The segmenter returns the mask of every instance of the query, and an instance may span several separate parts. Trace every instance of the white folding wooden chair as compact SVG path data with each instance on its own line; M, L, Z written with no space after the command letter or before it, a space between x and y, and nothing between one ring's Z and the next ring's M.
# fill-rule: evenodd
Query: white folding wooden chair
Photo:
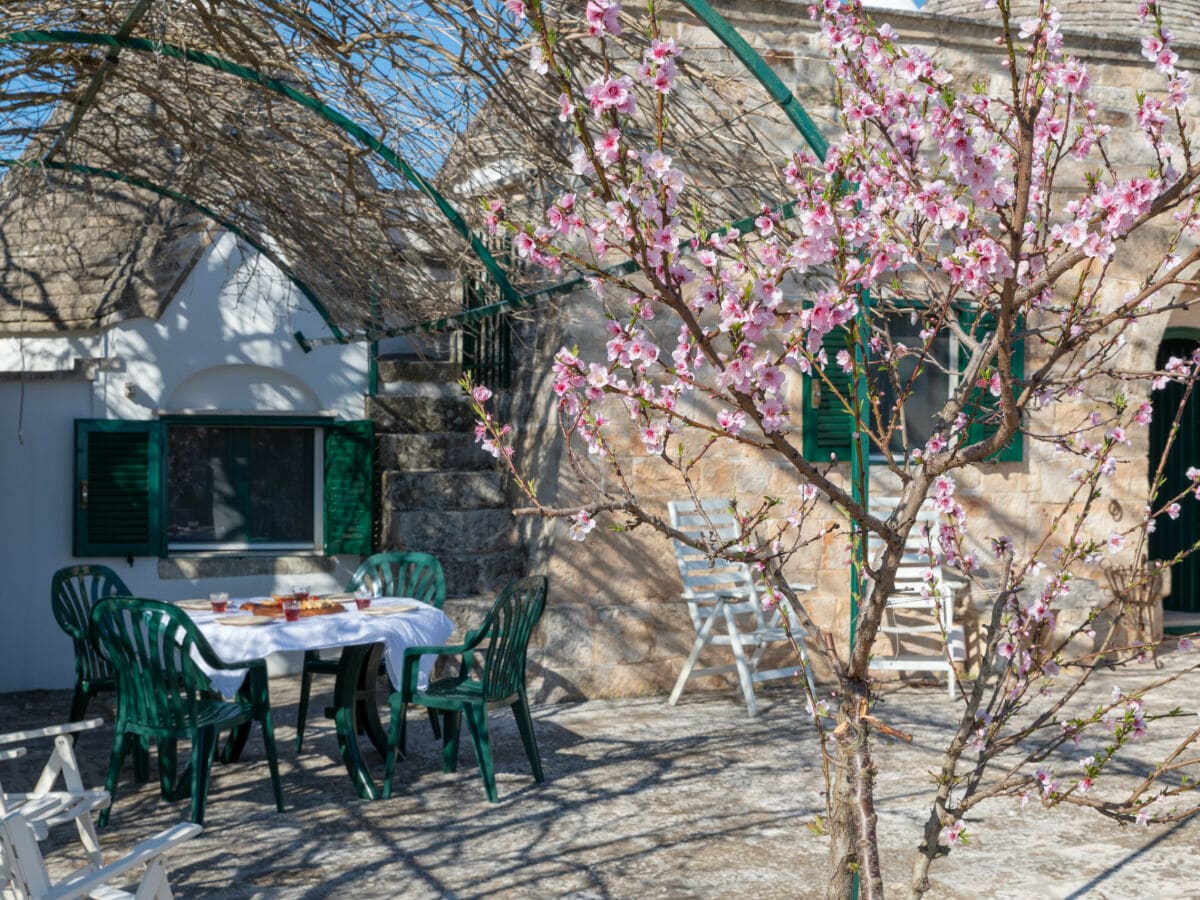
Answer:
M781 607L786 606L800 653L803 671L811 692L815 690L803 641L805 633L785 599L768 615L764 612L750 565L743 563L711 559L702 552L675 540L675 553L683 588L682 598L687 602L696 637L669 699L671 705L676 704L688 680L695 675L709 675L736 671L750 716L757 715L754 684L762 681L795 677L796 667L760 671L758 666L771 644L788 643L787 633L781 623ZM737 527L728 500L703 500L699 509L690 501L670 501L668 508L672 527L697 540L708 538L729 539L736 537ZM733 664L695 668L701 652L709 645L728 646L734 658ZM792 585L795 590L809 590L811 585ZM746 647L754 648L751 656L747 656Z
M24 793L8 792L0 784L0 815L18 811L31 828L37 840L45 840L50 828L74 821L91 866L99 866L103 861L91 813L109 806L110 798L105 789L85 789L73 749L74 737L79 732L100 727L103 719L94 719L0 735L0 746L19 744L49 737L54 737L54 747L32 791ZM27 753L23 746L0 751L0 760L16 758ZM62 789L55 789L61 777Z
M955 663L965 658L964 629L954 623L955 599L969 586L965 580L931 561L925 550L938 547L938 516L932 504L927 502L919 510L916 524L909 534L896 578L895 590L888 598L880 633L890 643L891 655L874 655L869 667L878 670L943 672L946 676L948 693L953 699L956 685ZM881 518L889 517L898 503L898 497L872 497L868 506L873 514ZM884 546L879 536L871 532L868 536L868 553L873 562L877 562Z
M66 900L70 898L89 897L99 900L120 900L127 897L136 900L172 900L163 854L183 841L201 832L201 826L189 823L179 824L139 844L119 860L98 867L88 866L55 883L51 880L37 842L33 825L19 811L0 816L0 887L4 898L47 900ZM132 870L144 864L145 870L135 894L108 887L111 882L127 880Z

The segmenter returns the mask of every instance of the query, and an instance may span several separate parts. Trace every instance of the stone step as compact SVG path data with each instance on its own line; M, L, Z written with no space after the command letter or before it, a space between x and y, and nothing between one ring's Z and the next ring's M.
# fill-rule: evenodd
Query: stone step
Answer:
M426 551L441 557L446 554L465 554L510 551L520 546L515 519L510 509L437 510L397 508L387 504L382 511L382 532L384 542L393 549Z
M441 469L446 470L494 470L495 459L484 451L474 439L473 434L465 432L434 432L421 434L379 434L377 443L378 463L381 470Z
M414 510L466 510L508 508L500 472L494 471L383 471L383 498L393 509Z
M379 395L366 398L366 416L375 422L377 433L406 434L434 432L473 432L474 417L465 397L431 397L411 395Z
M394 357L381 357L378 361L379 380L386 383L401 382L431 382L455 384L461 375L461 364L455 361L433 360L401 356Z
M438 555L445 573L448 596L457 598L479 596L483 601L482 610L473 610L473 622L476 626L499 591L508 583L525 575L525 557L522 550L507 550L493 553L467 554L442 553Z

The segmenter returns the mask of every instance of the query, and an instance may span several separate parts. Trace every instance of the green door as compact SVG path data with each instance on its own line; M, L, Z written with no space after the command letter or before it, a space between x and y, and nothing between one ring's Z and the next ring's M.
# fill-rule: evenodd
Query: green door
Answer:
M1165 481L1158 493L1155 507L1188 488L1191 483L1185 473L1200 457L1200 398L1193 394L1181 417L1178 435L1170 450L1164 471ZM1181 515L1174 521L1164 514L1158 517L1149 544L1151 559L1170 559L1181 551L1191 549L1200 538L1200 502L1188 495L1181 502ZM1150 465L1152 474L1165 447L1174 419L1184 395L1184 385L1171 380L1163 389L1152 393L1153 416L1150 438ZM1193 553L1171 567L1171 594L1164 601L1164 609L1187 612L1200 612L1200 553ZM1195 339L1169 337L1160 344L1155 367L1160 371L1171 356L1187 359L1200 345Z

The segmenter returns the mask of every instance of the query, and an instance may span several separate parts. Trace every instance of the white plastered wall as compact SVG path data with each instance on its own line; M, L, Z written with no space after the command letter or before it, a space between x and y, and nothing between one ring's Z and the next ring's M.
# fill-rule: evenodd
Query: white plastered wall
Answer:
M80 559L72 556L73 423L76 418L152 419L161 413L192 409L227 412L323 412L345 419L362 419L367 381L367 345L323 346L306 355L292 335L328 336L326 322L271 264L243 248L228 234L213 241L159 320L128 320L100 334L34 338L0 338L0 372L72 371L75 359L117 359L120 371L99 371L94 380L0 381L0 691L69 687L73 678L73 647L52 617L49 588L52 573L60 567L87 562L112 566L135 594L164 599L203 596L218 587L215 579L161 578L158 558ZM344 582L359 560L347 557L330 573L220 578L219 587L235 596L261 595L303 579L316 590L334 590Z

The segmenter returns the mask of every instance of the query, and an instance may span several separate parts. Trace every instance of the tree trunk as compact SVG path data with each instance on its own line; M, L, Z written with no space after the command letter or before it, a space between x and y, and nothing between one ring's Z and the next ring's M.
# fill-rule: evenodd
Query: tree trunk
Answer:
M866 900L883 900L883 891L876 832L877 818L874 806L875 770L871 756L869 723L862 718L867 712L867 684L855 681L851 683L851 690L845 692L837 728L834 733L838 749L829 827L830 843L829 871L830 881L827 895L830 900L850 900L857 873L860 896Z
M850 814L852 805L853 787L844 754L839 750L835 770L830 817L827 830L831 838L828 865L829 883L826 900L852 900L854 872L857 868L857 849L854 839L854 829Z

